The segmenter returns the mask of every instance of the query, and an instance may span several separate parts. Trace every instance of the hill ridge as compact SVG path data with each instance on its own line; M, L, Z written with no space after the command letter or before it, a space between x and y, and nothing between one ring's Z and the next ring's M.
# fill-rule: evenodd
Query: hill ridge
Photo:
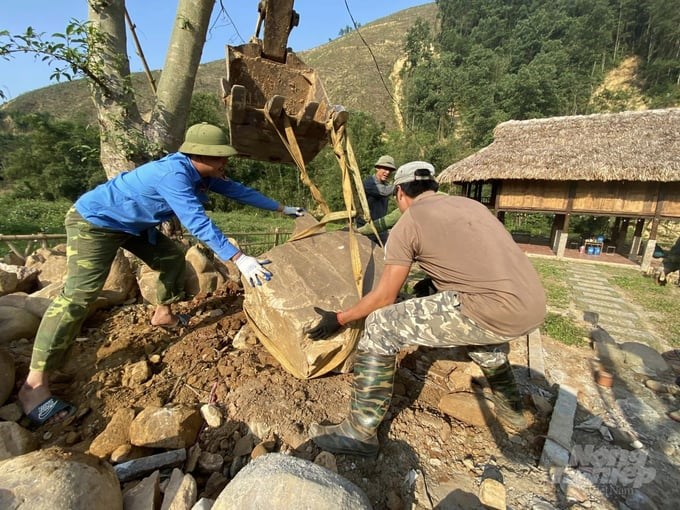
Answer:
M396 109L390 96L395 88L393 73L395 63L403 53L404 38L409 28L419 18L434 25L437 11L436 4L433 2L412 7L378 19L360 27L361 34L371 48L385 81L392 90L388 93L381 81L370 53L356 31L350 32L317 47L296 53L305 63L317 71L332 104L342 104L349 111L361 110L369 114L390 129L397 126ZM0 108L7 112L46 112L58 119L73 120L96 124L96 115L94 107L89 99L89 91L85 78L69 82L58 83L25 93L4 104ZM226 71L224 60L217 60L199 65L194 92L220 94L219 84ZM142 71L131 75L141 112L150 110L153 97L146 84L146 77ZM64 108L64 105L82 105L81 109ZM161 71L156 69L153 73L157 78Z

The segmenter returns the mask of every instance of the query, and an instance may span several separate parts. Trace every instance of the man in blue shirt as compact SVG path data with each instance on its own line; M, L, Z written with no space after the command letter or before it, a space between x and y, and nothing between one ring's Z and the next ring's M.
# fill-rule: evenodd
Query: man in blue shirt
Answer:
M260 285L273 276L256 258L244 254L232 244L207 215L204 206L208 199L208 192L213 191L241 203L295 217L305 214L302 208L282 205L259 192L224 176L227 159L237 153L219 127L204 123L190 127L178 152L121 174L81 196L67 214L65 223L67 234L67 272L64 288L45 313L36 335L29 374L19 393L19 399L30 420L38 426L52 420L62 420L75 410L74 406L52 396L49 387L49 373L62 365L67 351L85 319L89 305L95 301L102 289L118 249L123 248L133 253L159 274L155 311L151 319L151 325L174 328L187 323L187 317L171 313L171 304L181 299L183 293L185 260L183 251L173 241L154 228L175 215L191 234L211 248L221 260L232 260L250 285Z

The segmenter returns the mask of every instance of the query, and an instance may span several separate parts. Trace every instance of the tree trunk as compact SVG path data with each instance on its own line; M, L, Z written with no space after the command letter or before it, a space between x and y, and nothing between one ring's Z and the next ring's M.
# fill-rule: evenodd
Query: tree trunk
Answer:
M88 0L88 17L95 29L89 50L93 68L102 81L91 81L92 97L96 106L101 136L101 161L108 179L123 171L129 170L164 153L176 150L182 139L190 106L190 101L213 6L215 0L179 0L176 19L153 108L148 123L144 121L137 105L132 85L127 49L125 14L125 0Z
M155 103L151 118L151 123L164 143L165 149L176 150L182 142L188 116L196 76L215 0L180 0L162 73L158 85Z

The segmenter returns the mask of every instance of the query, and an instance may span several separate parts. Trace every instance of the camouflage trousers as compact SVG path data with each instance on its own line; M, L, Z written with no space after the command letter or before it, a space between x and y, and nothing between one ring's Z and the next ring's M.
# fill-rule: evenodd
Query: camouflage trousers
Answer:
M383 355L395 355L405 346L416 345L432 347L467 347L467 354L476 363L484 368L496 368L507 362L508 342L516 338L496 334L477 325L471 320L461 314L458 293L451 291L442 291L426 297L409 299L374 311L366 318L364 331L358 343L357 351Z
M157 289L157 304L169 304L182 298L184 283L185 261L183 252L174 242L159 232L155 232L155 244L151 243L147 236L137 236L122 232L95 226L84 219L75 209L71 208L66 216L65 224L67 236L67 272L63 290L46 311L36 335L30 368L37 371L50 371L61 366L67 352L88 314L88 308L98 297L103 287L118 249L124 248L138 257L151 268L159 272L159 283Z

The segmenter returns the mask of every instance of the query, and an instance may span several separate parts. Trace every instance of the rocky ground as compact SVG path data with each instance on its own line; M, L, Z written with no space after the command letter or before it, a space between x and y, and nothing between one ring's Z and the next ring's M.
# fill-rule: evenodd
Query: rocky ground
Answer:
M441 397L452 392L488 394L482 375L460 352L419 349L401 355L391 410L380 430L381 452L375 460L341 455L324 462L337 465L337 471L363 489L376 509L427 508L481 508L478 497L480 483L489 473L502 474L509 508L623 508L669 508L679 499L680 423L672 422L665 413L680 406L675 395L650 392L641 378L618 373L613 388L596 386L593 375L596 350L566 346L544 336L541 340L547 381L530 372L527 341L515 341L510 356L524 390L530 428L518 435L505 433L488 408L481 413L451 412L456 418L439 410ZM182 304L177 311L193 315L189 327L172 333L149 325L151 309L139 303L98 312L86 322L63 374L54 385L54 392L79 406L78 415L67 423L41 428L38 433L42 447L61 445L84 451L106 425L115 411L123 407L141 408L175 402L191 404L214 402L227 416L224 426L203 430L199 437L200 449L224 456L226 479L238 470L243 460L234 450L250 432L262 440L269 439L268 448L312 460L321 452L306 436L311 421L338 422L346 415L352 374L336 374L312 380L299 380L288 374L252 335L238 334L247 322L241 308L243 293L232 281L218 292ZM648 407L656 409L661 424L638 428L644 456L631 457L626 441L607 440L599 430L574 430L573 445L591 445L617 458L599 462L642 473L642 467L654 469L654 476L635 487L633 478L602 476L594 484L575 469L568 483L552 483L539 463L560 381L579 392L575 420L578 425L598 416L614 428L621 426L618 403L624 390L637 396L640 414ZM9 346L16 359L18 382L25 375L31 351L30 341L18 341ZM139 378L132 366L146 360L152 375ZM213 490L199 474L199 494L214 498ZM592 457L582 463L594 464Z

